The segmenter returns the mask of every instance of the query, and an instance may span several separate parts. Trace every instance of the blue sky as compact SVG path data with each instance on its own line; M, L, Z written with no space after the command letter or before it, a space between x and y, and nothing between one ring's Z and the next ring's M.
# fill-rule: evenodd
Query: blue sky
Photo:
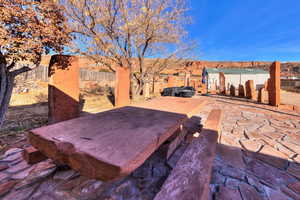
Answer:
M300 61L300 0L191 0L191 10L189 14L193 17L193 23L188 26L189 36L198 42L199 47L196 59L222 61L222 60L241 61L271 61L275 60L284 61Z

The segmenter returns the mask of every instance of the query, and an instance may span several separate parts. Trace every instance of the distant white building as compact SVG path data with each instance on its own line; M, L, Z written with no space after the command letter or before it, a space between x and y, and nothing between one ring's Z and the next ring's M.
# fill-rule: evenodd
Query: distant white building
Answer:
M207 68L206 71L206 78L208 85L208 89L210 89L212 84L215 83L219 88L219 72L223 72L225 76L225 84L227 88L230 85L234 85L237 89L240 83L241 84L245 85L245 82L249 80L253 80L256 90L263 87L264 85L270 77L269 72L264 70L259 69L247 68Z

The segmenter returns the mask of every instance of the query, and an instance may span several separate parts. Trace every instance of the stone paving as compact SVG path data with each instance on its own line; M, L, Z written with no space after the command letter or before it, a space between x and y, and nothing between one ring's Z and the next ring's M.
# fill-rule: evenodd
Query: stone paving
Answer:
M269 106L234 100L222 97L216 96L212 97L204 97L210 101L199 115L204 122L208 113L213 109L221 108L225 111L222 123L222 128L217 149L217 154L214 162L212 178L210 186L211 192L210 199L221 200L239 200L258 199L269 200L300 199L300 115L276 109ZM14 148L7 151L0 159L0 199L9 200L35 200L86 199L123 200L147 200L153 199L168 175L182 154L187 144L178 149L169 160L165 160L160 150L153 154L144 164L128 177L118 181L107 183L97 180L91 180L64 166L56 166L50 159L34 165L29 165L22 159L22 149Z
M222 128L217 149L217 153L214 164L211 185L211 199L229 200L230 199L239 200L258 199L269 200L300 199L300 116L295 113L288 113L280 111L271 107L257 104L237 101L224 98L215 98L211 97L212 100L203 112L203 117L205 117L206 113L213 108L222 108L224 111L224 117L222 123Z

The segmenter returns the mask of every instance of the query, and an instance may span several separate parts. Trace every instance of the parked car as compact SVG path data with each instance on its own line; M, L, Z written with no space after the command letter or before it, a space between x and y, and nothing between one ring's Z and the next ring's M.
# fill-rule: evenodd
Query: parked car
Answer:
M188 87L175 87L165 88L162 93L162 96L168 96L185 97L191 97L195 95L195 89L192 87L186 86Z

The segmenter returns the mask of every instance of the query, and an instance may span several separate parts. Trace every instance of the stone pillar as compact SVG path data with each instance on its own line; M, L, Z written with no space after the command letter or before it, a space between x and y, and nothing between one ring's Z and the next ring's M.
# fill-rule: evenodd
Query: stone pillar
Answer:
M238 96L241 97L245 97L245 90L244 85L240 84L239 87L238 92Z
M169 76L168 78L168 82L167 87L174 87L175 85L175 83L176 81L174 76Z
M234 85L231 85L230 88L230 95L232 96L236 96L236 89Z
M280 62L275 62L271 65L270 70L270 80L268 84L269 102L270 105L275 106L279 106L280 104L280 87L281 89L280 80Z
M202 83L201 88L201 93L202 95L207 94L207 88L206 84Z
M126 106L130 104L130 69L128 68L121 67L117 67L116 70L116 74L115 93L115 106L118 107Z
M268 93L266 89L264 88L260 88L258 92L258 99L257 99L259 103L267 103L268 101L267 97L268 99Z
M247 80L245 86L246 84L246 97L249 99L253 99L251 100L255 99L256 94L254 86L254 84L253 80Z
M216 84L214 83L211 84L210 94L216 94Z
M79 65L78 58L73 56L61 55L52 55L49 66L49 70L48 101L48 105L49 109L48 114L49 120L48 118L49 123L54 123L67 120L74 118L79 117L80 112L79 107L79 97L80 93L79 86Z
M225 80L225 76L223 72L220 72L219 75L219 82L220 94L225 95L226 95L226 91Z

